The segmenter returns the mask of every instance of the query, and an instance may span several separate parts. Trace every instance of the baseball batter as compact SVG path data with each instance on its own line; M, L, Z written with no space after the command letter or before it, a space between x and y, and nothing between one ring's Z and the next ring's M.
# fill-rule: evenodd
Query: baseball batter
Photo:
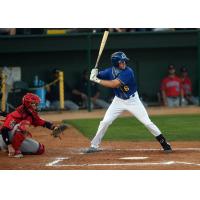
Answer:
M38 112L38 107L40 102L40 98L36 95L32 93L28 93L23 97L22 101L22 105L18 107L15 111L7 115L5 120L1 128L0 129L0 149L4 149L4 150L8 151L9 158L10 157L16 157L20 158L23 157L23 154L32 154L36 155L43 154L45 150L45 149L44 145L33 139L31 133L29 133L28 129L30 125L36 126L40 126L45 127L51 130L57 130L60 126L56 126L52 123L44 120L39 117ZM52 136L56 137L56 135Z
M134 72L131 68L127 66L128 59L124 52L116 52L111 55L111 60L112 66L108 68L103 71L98 72L97 68L92 69L90 76L90 80L99 84L105 87L113 88L115 96L111 104L105 114L104 118L100 123L97 132L95 136L91 142L91 147L85 152L88 153L96 152L100 151L99 146L104 135L107 129L112 123L123 111L127 110L137 118L140 122L144 124L147 129L154 135L162 147L165 152L171 152L172 148L160 131L156 125L151 121L145 109L138 96L136 80Z

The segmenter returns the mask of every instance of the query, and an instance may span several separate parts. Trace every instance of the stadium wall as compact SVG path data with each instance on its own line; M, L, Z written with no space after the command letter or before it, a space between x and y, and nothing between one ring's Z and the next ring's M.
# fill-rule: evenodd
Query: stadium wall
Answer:
M198 68L200 59L199 42L199 31L178 31L176 32L167 32L125 33L112 33L110 34L100 62L100 66L110 66L110 55L115 51L121 50L125 52L130 59L130 65L135 67L140 94L148 97L150 101L156 101L156 94L159 90L161 80L167 73L167 67L170 63L175 65L178 73L181 66L185 66L189 68L189 73L193 82L195 96L199 93L199 72ZM30 86L32 85L34 76L38 75L41 80L48 82L49 77L52 69L57 68L64 71L65 76L65 80L72 88L83 70L89 66L94 66L98 52L102 34L98 33L94 34L90 33L73 33L75 34L47 36L49 35L19 36L0 36L0 66L20 66L22 70L22 80L28 82ZM102 88L102 95L105 96L108 91Z

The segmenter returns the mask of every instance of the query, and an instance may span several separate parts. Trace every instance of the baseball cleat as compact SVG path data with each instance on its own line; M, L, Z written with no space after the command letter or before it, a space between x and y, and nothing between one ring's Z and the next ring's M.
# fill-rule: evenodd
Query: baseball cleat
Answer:
M162 145L164 152L169 153L173 152L172 151L172 149L169 143L166 143L162 144Z
M164 151L164 152L168 153L172 152L172 149L170 145L166 140L164 136L161 134L160 135L156 137L156 138L162 147Z
M23 158L24 157L23 154L17 154L12 157L16 158Z
M91 147L89 148L84 152L87 153L94 153L96 152L103 151L98 148L92 147Z
M24 157L22 153L20 153L22 152L18 150L14 152L16 153L13 155L9 155L9 157L18 158L23 158Z

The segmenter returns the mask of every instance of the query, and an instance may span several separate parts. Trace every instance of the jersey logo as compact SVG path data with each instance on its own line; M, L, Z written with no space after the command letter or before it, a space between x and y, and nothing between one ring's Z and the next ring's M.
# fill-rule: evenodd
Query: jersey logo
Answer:
M125 96L126 94L125 93L129 91L129 87L126 85L122 85L121 84L120 89L124 94Z
M126 85L123 87L125 92L128 92L129 91L129 87Z
M126 92L130 91L129 90L129 89L128 85L124 85L123 87L123 91Z
M124 59L126 58L126 55L124 54L121 55L123 60Z

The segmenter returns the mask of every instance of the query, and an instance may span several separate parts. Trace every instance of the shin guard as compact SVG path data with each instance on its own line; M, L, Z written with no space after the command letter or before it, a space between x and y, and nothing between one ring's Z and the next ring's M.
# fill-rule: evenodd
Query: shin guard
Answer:
M44 145L39 143L39 147L37 153L36 151L35 155L40 155L44 153L45 151L45 146Z

